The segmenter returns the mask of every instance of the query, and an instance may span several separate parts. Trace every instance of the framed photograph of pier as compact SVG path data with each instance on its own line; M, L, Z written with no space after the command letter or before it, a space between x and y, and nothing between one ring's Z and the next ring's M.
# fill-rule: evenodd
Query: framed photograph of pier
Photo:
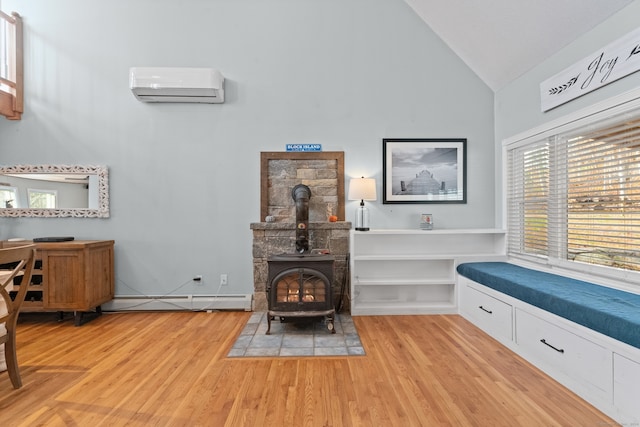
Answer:
M466 203L466 139L383 139L383 204L404 203Z

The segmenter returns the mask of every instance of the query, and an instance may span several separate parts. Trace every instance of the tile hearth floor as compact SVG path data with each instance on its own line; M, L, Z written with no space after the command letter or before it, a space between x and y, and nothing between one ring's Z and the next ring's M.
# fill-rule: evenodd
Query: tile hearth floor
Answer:
M271 323L271 334L266 336L267 324L267 312L257 312L252 314L245 327L229 352L228 357L275 357L292 356L296 357L305 356L349 356L366 355L351 316L347 314L337 314L335 320L336 333L332 335L327 326L329 320L317 318L289 318L282 322L278 316Z

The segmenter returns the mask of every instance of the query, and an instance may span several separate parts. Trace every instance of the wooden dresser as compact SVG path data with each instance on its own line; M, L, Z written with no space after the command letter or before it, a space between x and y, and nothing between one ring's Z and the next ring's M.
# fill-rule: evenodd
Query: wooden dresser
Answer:
M21 311L28 312L57 311L61 313L74 312L76 326L82 324L84 316L90 313L101 314L101 304L114 299L114 240L76 240L64 242L36 242L36 266L30 286ZM0 245L4 248L34 243L30 241L10 242L4 240Z

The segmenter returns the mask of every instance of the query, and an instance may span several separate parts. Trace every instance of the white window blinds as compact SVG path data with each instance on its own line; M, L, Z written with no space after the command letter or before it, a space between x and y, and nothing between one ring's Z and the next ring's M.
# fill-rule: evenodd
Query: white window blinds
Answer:
M626 270L640 270L640 110L636 110L566 132L517 145L507 150L507 219L509 235L509 254L522 255L545 260L550 263L567 261L594 264Z

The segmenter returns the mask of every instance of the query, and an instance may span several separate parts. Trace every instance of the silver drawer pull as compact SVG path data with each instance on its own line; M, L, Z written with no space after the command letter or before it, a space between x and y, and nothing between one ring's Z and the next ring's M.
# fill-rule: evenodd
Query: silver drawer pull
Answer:
M564 349L560 349L548 343L547 343L545 339L541 339L540 342L555 350L560 353L564 353Z
M492 311L484 308L483 306L479 306L478 308L490 314L492 314Z

